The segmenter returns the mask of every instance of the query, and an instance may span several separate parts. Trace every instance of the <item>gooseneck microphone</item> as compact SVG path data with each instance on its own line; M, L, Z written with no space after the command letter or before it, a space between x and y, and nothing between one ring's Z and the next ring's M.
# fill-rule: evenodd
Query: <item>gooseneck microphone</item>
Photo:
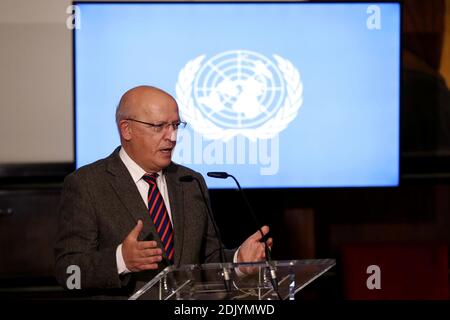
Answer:
M201 193L203 201L207 209L208 214L214 229L217 238L219 243L220 254L220 258L222 263L226 263L226 261L224 249L221 236L210 207L207 201L202 187L200 182L198 178L191 175L187 175L180 178L179 179L180 182L191 182L195 180ZM224 281L227 292L231 292L231 280L229 272L225 267L223 267Z
M238 181L234 176L229 174L226 172L208 172L207 174L209 177L222 179L226 179L230 177L234 180L238 188L247 207L255 223L255 224L259 231L262 237L262 242L266 243L264 241L266 237L262 232L262 231L260 227L262 225L259 221L245 194ZM267 245L265 244L265 252L268 260L271 261L271 255L270 250L269 250Z
M210 177L216 178L225 179L229 177L233 177L234 178L231 174L230 176L227 172L209 172L206 174ZM239 184L238 182L238 185L240 188ZM236 182L236 179L235 180Z
M213 178L226 179L230 177L234 180L251 215L262 237L260 241L264 243L265 252L266 258L266 262L268 263L270 271L270 278L273 288L277 295L280 300L282 300L278 290L278 284L277 280L276 271L272 263L271 252L267 245L266 241L266 237L263 233L261 229L261 225L250 204L246 196L237 179L232 175L225 172L208 172L207 175Z

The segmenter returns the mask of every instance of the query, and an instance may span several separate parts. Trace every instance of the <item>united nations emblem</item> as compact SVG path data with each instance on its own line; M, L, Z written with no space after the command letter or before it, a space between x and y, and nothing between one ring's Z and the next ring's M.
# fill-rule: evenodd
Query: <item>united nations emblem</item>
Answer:
M234 50L218 54L205 61L206 55L201 55L191 60L181 69L176 86L176 98L183 118L190 123L195 131L209 139L226 141L235 136L242 135L253 141L257 139L270 139L285 129L296 117L303 101L303 86L299 72L290 61L275 54L272 60L256 52L244 50Z

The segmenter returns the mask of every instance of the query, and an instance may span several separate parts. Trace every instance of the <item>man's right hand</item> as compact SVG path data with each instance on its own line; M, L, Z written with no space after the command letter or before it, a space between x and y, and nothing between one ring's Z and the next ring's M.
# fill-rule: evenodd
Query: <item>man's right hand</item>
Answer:
M124 261L128 270L135 272L152 269L158 269L158 264L162 259L162 250L157 247L157 241L137 241L138 237L144 225L140 219L134 228L125 239L122 244L122 253Z

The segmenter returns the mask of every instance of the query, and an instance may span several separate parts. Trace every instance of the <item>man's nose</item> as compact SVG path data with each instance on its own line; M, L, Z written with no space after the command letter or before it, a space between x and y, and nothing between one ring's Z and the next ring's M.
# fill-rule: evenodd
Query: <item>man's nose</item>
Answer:
M173 126L169 126L166 130L166 132L165 134L167 139L168 139L172 142L176 142L177 138L177 133L178 129L174 129L174 127Z

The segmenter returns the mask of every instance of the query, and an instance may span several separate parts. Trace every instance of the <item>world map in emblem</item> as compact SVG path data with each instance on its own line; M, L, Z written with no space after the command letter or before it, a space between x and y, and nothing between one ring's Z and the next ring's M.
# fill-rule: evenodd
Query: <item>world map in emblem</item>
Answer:
M208 59L202 54L188 61L180 71L176 85L176 97L182 118L186 120L194 130L205 138L226 141L238 135L246 137L252 141L259 139L270 139L277 136L281 132L297 117L298 111L303 102L303 85L298 69L291 61L274 53L271 59L259 53L246 50L232 50L217 54Z
M195 78L193 94L194 102L203 115L222 128L251 128L259 126L271 118L281 107L286 95L285 82L277 66L270 60L259 53L243 50L233 50L224 52L214 56L203 63Z

